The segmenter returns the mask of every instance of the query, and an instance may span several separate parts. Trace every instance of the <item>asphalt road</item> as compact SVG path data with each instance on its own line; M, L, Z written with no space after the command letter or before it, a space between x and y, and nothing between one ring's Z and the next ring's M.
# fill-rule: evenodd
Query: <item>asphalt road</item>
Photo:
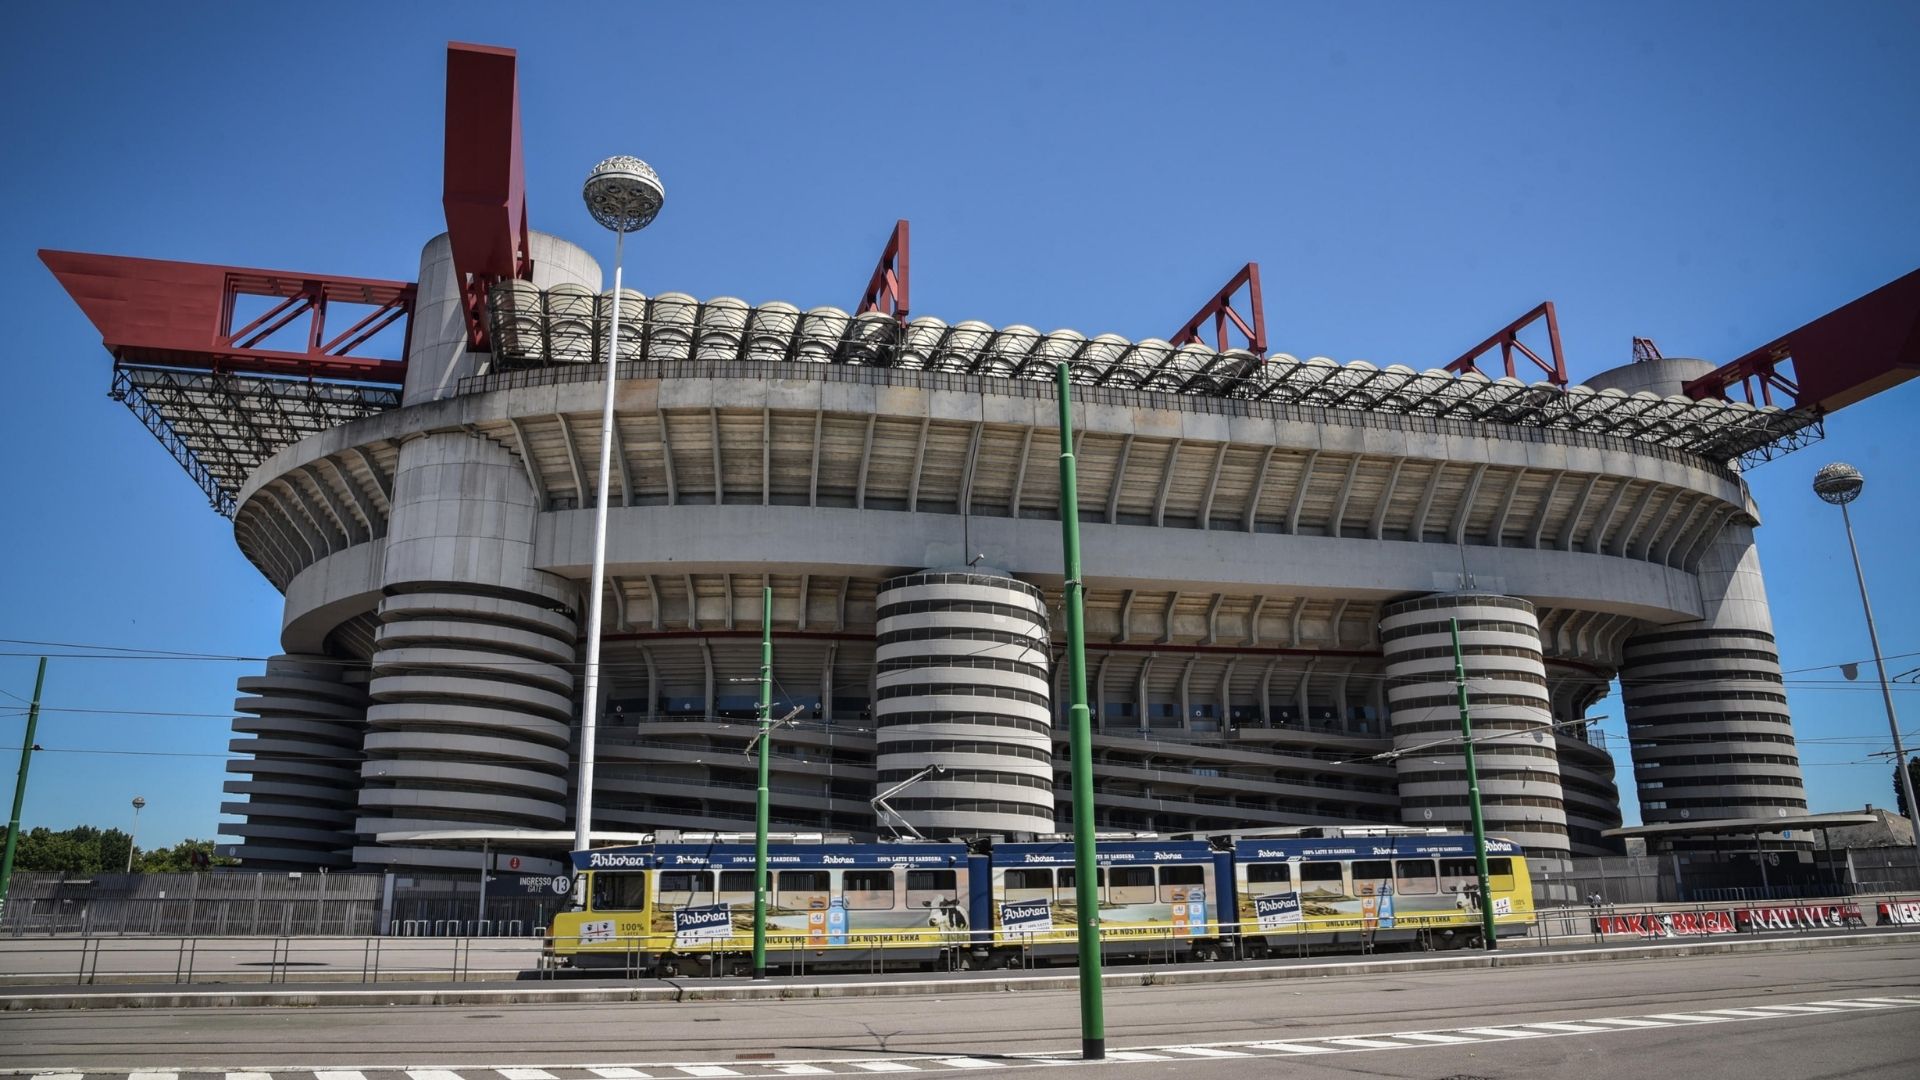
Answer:
M1528 1077L1650 1076L1705 1080L1762 1080L1769 1077L1911 1077L1920 1051L1920 945L1862 945L1847 948L1521 968L1342 977L1287 982L1112 988L1105 997L1108 1046L1116 1059L1094 1067L1103 1077L1194 1076L1207 1080L1261 1076ZM395 1069L413 1069L415 1080L632 1080L637 1077L922 1074L962 1072L991 1076L1034 1070L1037 1055L1075 1056L1079 1043L1078 998L1071 992L1037 991L955 997L575 1006L344 1008L12 1013L0 1015L0 1069L99 1076L141 1071L268 1073L289 1080L409 1080Z

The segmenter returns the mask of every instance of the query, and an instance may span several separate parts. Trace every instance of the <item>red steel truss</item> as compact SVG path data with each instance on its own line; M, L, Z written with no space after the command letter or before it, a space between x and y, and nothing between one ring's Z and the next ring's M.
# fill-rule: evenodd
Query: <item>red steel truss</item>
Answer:
M38 254L101 334L104 345L117 361L233 373L247 373L403 385L406 369L404 345L400 357L365 356L355 352L383 330L404 318L409 335L416 290L414 283L48 250ZM308 321L302 350L263 348L267 339L304 316ZM344 329L332 331L326 322L331 302L368 305L372 310ZM266 297L276 301L266 312L242 326L234 327L238 297Z
M456 274L461 287L469 347L480 351L489 348L486 301L491 285L505 278L532 279L515 50L450 42L447 55L443 204Z
M871 311L883 311L893 315L903 327L909 318L910 253L908 220L900 219L896 223L885 248L854 313L861 314Z
M1564 388L1569 382L1553 301L1544 301L1524 315L1501 329L1454 361L1445 366L1444 370L1457 374L1478 370L1478 359L1497 344L1501 349L1505 377L1519 378L1514 358L1516 350L1536 365L1553 385ZM1552 362L1548 363L1517 337L1521 330L1541 319L1545 319Z
M1200 340L1200 328L1210 319L1213 323L1215 349L1224 353L1229 348L1228 329L1229 322L1245 337L1247 350L1264 359L1268 349L1258 262L1249 262L1229 280L1227 284L1169 339L1170 344L1177 347ZM1242 287L1246 287L1248 296L1246 305L1251 318L1244 317L1233 307L1232 298Z
M1728 399L1728 388L1740 384L1748 404L1812 408L1826 414L1920 375L1920 270L1915 270L1683 386L1686 395L1696 400L1708 398ZM1789 400L1775 402L1776 390ZM1791 364L1792 376L1783 369Z

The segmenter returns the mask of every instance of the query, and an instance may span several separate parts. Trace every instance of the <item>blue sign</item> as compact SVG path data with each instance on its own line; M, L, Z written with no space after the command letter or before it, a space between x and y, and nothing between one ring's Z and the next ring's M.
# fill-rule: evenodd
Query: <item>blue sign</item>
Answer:
M1053 924L1050 900L1034 900L1001 903L1001 929L1007 933L1047 933L1053 931Z
M843 898L836 897L831 900L827 913L827 923L828 945L833 946L843 946L848 944L848 933L849 923L848 912Z
M674 911L674 948L679 949L694 949L724 943L732 934L734 928L730 905L718 904L693 907L683 907Z

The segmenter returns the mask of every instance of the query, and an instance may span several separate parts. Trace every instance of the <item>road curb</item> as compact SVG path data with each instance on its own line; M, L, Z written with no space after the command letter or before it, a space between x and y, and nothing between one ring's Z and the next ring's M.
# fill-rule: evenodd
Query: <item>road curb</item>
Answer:
M552 983L446 987L416 991L392 986L345 989L303 988L252 989L231 987L156 991L63 992L50 990L0 993L0 1011L268 1007L566 1004L781 1000L938 995L1074 989L1079 984L1076 973L963 978L937 977L917 981L833 982L775 980L753 983L722 982L687 984L658 981L642 986L569 987ZM1174 968L1108 969L1101 980L1104 987L1167 986L1200 983L1275 981L1346 976L1520 967L1643 959L1676 959L1696 956L1920 943L1920 930L1791 938L1676 941L1640 946L1410 956L1391 960L1372 959L1284 965L1183 965Z

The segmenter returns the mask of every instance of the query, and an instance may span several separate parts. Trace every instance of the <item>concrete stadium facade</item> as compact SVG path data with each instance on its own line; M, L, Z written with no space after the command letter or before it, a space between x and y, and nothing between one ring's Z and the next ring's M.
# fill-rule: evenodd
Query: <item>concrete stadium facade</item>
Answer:
M1758 516L1730 457L1675 448L1656 435L1751 424L1755 410L1716 402L1669 404L1691 362L1635 364L1566 390L1368 367L932 320L632 293L622 304L595 828L748 830L754 818L750 739L763 619L772 622L777 711L802 710L774 741L774 828L875 832L872 796L930 763L947 767L894 799L904 818L928 834L1045 832L1069 827L1061 642L1055 358L1073 362L1099 826L1165 832L1337 824L1465 825L1448 618L1460 620L1489 823L1544 859L1605 852L1621 814L1611 757L1582 718L1618 675L1647 822L1800 814L1806 806L1752 537ZM382 832L568 827L603 391L601 269L579 247L534 233L534 277L493 294L494 354L470 352L447 239L425 246L402 406L294 442L252 473L233 517L240 548L286 597L281 656L239 686L231 850L255 867L471 867L473 854L375 840Z

